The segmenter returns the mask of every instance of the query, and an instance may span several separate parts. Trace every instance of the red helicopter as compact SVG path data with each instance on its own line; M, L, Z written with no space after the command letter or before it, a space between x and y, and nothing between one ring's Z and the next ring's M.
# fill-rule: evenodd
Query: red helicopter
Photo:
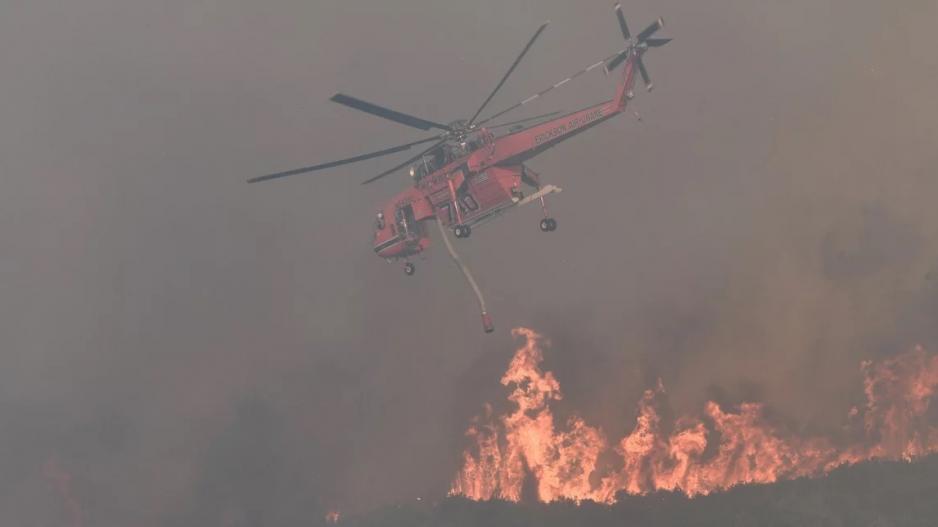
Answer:
M376 214L373 251L380 257L389 260L405 259L404 272L413 276L416 267L408 259L429 247L428 219L436 221L449 251L477 295L485 332L492 332L494 327L477 284L459 258L447 236L449 227L457 238L469 238L473 228L518 205L539 202L544 214L539 226L543 232L555 231L558 222L547 213L545 197L562 189L541 182L541 178L523 163L544 151L624 111L633 94L634 75L636 68L649 92L653 86L642 59L647 49L666 45L671 39L650 37L664 26L661 17L636 35L631 34L620 6L616 4L614 8L626 47L535 94L482 120L477 119L548 25L540 26L493 90L470 119L444 124L419 118L340 93L330 98L334 102L421 130L438 129L441 134L405 144L340 160L252 178L247 182L252 183L312 172L400 152L428 143L432 144L407 160L363 182L367 184L408 167L414 186L395 196ZM557 112L486 127L487 123L525 105L587 72L602 66L607 74L620 65L624 65L613 99L559 116ZM509 127L507 134L497 135L493 130ZM532 194L525 196L522 184L531 189ZM522 124L543 121L526 127Z

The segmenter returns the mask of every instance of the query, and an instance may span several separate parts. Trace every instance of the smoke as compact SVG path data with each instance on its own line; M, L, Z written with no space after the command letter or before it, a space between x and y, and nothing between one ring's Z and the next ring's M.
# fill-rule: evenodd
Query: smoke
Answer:
M327 103L338 90L438 121L472 114L534 28L547 18L554 23L492 104L500 108L524 98L622 45L609 2L299 2L61 2L43 0L0 5L0 182L0 336L0 524L67 523L61 498L42 477L50 455L67 471L86 524L284 524L442 495L459 464L465 422L502 392L497 381L511 350L507 331L482 340L472 299L437 246L411 279L370 255L368 237L373 211L404 183L394 177L363 189L356 183L389 165L376 161L268 186L242 184L247 177L368 151L418 138L408 130ZM565 190L550 206L560 228L548 236L537 232L537 211L520 211L476 233L462 248L486 292L498 327L541 327L556 343L546 358L565 387L558 414L574 411L615 438L629 433L635 417L621 410L661 377L675 412L687 413L709 398L727 404L760 399L795 427L822 434L863 393L858 361L883 357L918 344L938 350L938 231L935 209L938 119L933 2L825 1L770 2L657 0L625 6L632 27L664 15L673 44L646 56L657 89L634 100L643 122L621 116L535 159L531 167ZM608 98L611 81L598 73L561 89L532 114Z
M54 457L49 459L43 468L43 476L59 495L62 501L68 520L67 524L71 527L81 527L83 523L82 505L74 495L71 485L71 475L60 467L58 462Z
M673 78L662 81L670 99L667 111L639 98L654 113L694 115L699 138L657 137L665 145L639 145L661 154L631 171L610 229L595 227L588 239L627 245L627 255L594 267L595 251L586 249L575 265L605 278L585 296L597 295L587 327L574 320L571 332L589 332L587 349L603 348L621 356L601 362L588 376L578 371L571 389L594 391L593 378L614 390L599 400L635 400L658 376L664 380L676 409L689 412L707 397L734 404L752 398L771 401L775 409L806 427L825 429L859 391L858 359L886 355L935 340L934 314L936 249L935 172L938 160L934 153L936 104L921 97L938 82L934 59L923 57L924 29L909 18L935 11L921 1L895 9L876 3L821 2L809 6L733 5L730 11L750 22L731 25L721 37L733 42L719 48L719 60L706 60L712 48L687 50L701 61L676 88ZM569 339L563 306L532 323ZM667 29L681 34L680 14L674 14ZM631 391L625 394L613 376L626 379ZM691 156L700 163L692 170L682 164ZM660 52L648 62L673 59ZM588 208L588 200L566 205ZM603 327L618 326L614 337ZM591 287L576 279L572 287ZM609 360L623 362L610 370ZM582 297L566 289L563 296ZM711 70L718 83L701 69Z

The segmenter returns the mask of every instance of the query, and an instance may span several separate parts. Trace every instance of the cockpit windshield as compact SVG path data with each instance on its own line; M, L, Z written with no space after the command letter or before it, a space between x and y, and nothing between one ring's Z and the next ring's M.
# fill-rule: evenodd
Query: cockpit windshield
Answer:
M446 145L444 145L422 157L418 163L411 168L411 174L415 179L419 180L425 176L433 172L444 165L449 161Z
M448 142L423 157L418 163L411 167L411 175L417 180L435 171L453 160L469 154L480 148L491 141L490 132L482 131L481 133L477 132L472 133L461 141L457 142Z

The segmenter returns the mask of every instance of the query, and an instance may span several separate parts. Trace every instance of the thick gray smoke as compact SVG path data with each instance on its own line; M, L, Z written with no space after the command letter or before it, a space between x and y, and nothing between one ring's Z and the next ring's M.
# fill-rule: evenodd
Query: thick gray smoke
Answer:
M859 393L859 360L923 345L938 349L938 151L938 67L934 1L634 1L624 7L635 29L662 15L675 42L646 56L657 89L633 101L643 120L621 116L535 159L530 166L565 191L550 205L561 226L550 236L537 231L538 211L522 211L478 231L462 248L488 295L499 332L482 336L471 294L439 246L411 277L373 257L369 246L372 212L407 182L402 174L364 188L357 184L394 161L371 161L321 174L250 186L245 178L417 139L420 133L327 102L339 90L442 122L472 114L534 29L547 18L553 22L491 107L508 106L622 46L610 2L514 1L445 2L231 1L166 2L9 0L0 5L0 334L0 523L7 525L290 525L321 520L327 510L357 511L444 494L460 459L465 421L502 392L497 380L514 348L506 329L527 324L555 340L546 363L564 385L565 403L617 437L629 427L638 393L661 376L678 409L697 408L706 397L763 399L795 427L833 428ZM609 96L614 82L597 72L529 110L574 109ZM73 515L52 462L82 512Z

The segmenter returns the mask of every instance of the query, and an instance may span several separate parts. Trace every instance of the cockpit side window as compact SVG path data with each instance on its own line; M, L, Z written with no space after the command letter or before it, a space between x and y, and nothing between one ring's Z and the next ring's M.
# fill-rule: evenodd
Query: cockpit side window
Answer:
M409 203L401 207L397 208L395 215L397 224L401 232L406 235L409 234L416 224L416 221L412 205Z

